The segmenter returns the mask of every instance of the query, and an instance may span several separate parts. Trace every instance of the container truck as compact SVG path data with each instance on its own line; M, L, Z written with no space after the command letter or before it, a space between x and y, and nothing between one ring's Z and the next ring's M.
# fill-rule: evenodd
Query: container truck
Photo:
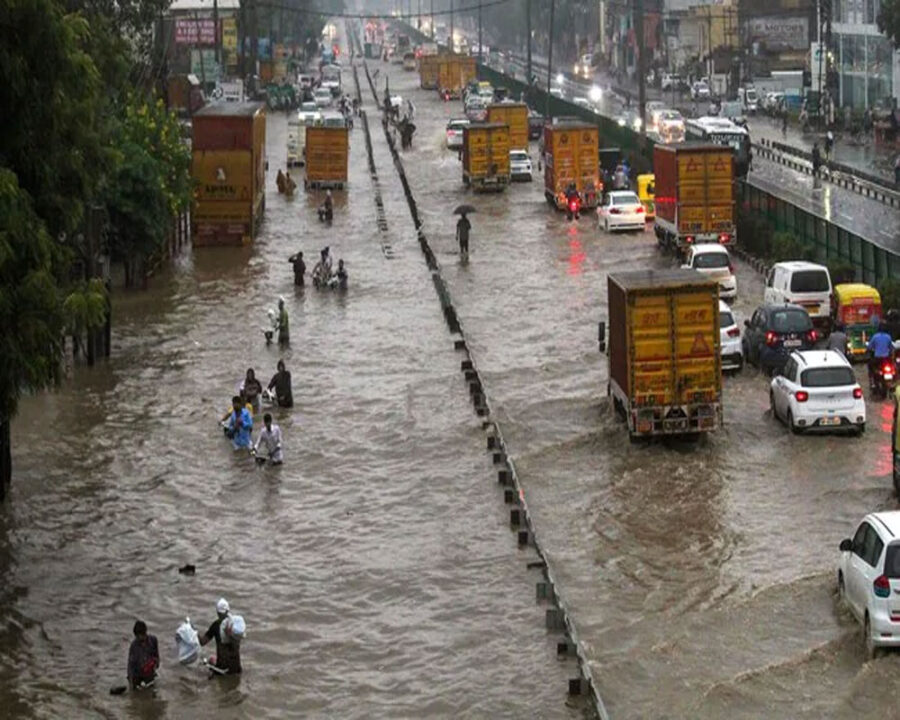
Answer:
M420 87L424 89L437 89L440 59L437 55L423 55L419 60Z
M573 181L581 199L581 207L595 208L598 203L600 184L598 168L598 154L599 136L597 126L581 122L565 120L546 124L544 128L544 166L545 198L559 209L566 208L566 190Z
M323 126L306 126L306 177L304 181L304 188L332 188L343 189L348 177L349 131L346 126Z
M192 176L195 185L191 224L192 241L195 247L249 244L256 232L265 207L265 114L262 103L220 103L206 106L193 115Z
M469 81L476 78L475 58L468 56L446 54L439 56L438 83L439 91L446 97L456 99L460 98L463 89Z
M464 127L463 148L463 184L472 186L474 190L503 190L510 182L510 139L508 126L494 123L479 123Z
M511 150L528 150L528 106L523 103L490 103L487 108L487 122L492 123L499 123L508 125L509 129Z
M654 145L655 205L656 214L654 228L660 246L682 255L688 245L704 242L716 242L731 247L736 241L734 179L734 150L720 145L701 143L684 143L677 145Z
M718 284L697 271L680 269L644 270L614 273L608 276L608 394L615 410L625 420L631 439L664 435L689 435L716 430L722 423L722 397ZM604 335L601 325L601 350Z

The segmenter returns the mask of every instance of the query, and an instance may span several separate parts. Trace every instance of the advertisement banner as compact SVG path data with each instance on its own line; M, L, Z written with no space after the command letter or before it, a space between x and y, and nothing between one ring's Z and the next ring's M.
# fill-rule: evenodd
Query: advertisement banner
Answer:
M809 36L808 18L803 16L791 17L758 17L749 19L750 29L752 40L760 42L770 51L801 50L808 48Z
M235 18L226 18L222 20L222 48L226 51L232 53L236 53L238 48L238 40L237 23Z
M215 25L212 19L197 20L187 19L176 19L175 23L174 40L176 44L194 44L211 45L215 44L216 35L215 30Z

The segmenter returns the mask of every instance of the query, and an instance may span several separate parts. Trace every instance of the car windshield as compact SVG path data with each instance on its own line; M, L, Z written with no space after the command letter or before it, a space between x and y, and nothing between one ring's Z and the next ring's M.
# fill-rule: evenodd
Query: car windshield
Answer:
M855 376L851 368L847 367L828 367L826 368L815 368L804 371L801 375L801 384L806 387L826 387L856 385Z
M828 274L822 270L806 270L794 272L791 279L791 291L796 292L829 292Z
M774 311L771 316L771 326L774 331L779 333L796 332L804 332L810 330L812 326L811 321L807 313L800 310L794 310L786 309Z
M616 205L629 205L640 204L639 198L634 194L611 194L611 204Z
M660 116L662 120L681 120L683 119L680 113L676 111L663 111Z
M894 544L888 545L885 557L884 568L884 574L889 578L900 578L900 544Z
M720 328L726 328L731 326L735 324L732 314L728 311L720 311L719 319L720 321Z
M730 263L729 256L723 253L701 253L694 256L693 267L705 269L720 268L727 268Z
M519 161L523 161L529 158L528 157L527 154L521 151L517 151L510 153L511 160Z

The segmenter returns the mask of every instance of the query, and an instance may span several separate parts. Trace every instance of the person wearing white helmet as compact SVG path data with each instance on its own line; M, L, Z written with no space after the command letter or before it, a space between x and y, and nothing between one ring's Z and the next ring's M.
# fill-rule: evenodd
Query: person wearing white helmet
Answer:
M225 598L220 598L216 605L217 618L205 633L199 637L200 645L203 646L215 639L216 649L215 659L211 659L211 665L221 674L240 674L242 670L240 656L240 640L243 633L243 620L240 621L239 632L235 632L229 604Z

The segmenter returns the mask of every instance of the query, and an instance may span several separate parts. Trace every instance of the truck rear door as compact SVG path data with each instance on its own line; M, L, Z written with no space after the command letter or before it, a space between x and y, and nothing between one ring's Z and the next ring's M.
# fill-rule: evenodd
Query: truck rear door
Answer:
M632 350L629 358L631 385L629 392L633 403L638 407L646 405L667 405L673 403L673 320L671 294L665 292L637 293L628 307L629 319L627 324L630 334L627 345Z
M718 294L714 288L706 291L679 291L671 294L674 336L673 382L676 405L718 402L721 378L719 348Z

